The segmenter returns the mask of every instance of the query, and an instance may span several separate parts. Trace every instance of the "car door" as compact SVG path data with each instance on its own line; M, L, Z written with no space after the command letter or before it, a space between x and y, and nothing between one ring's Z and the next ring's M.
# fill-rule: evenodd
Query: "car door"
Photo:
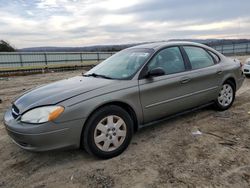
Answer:
M196 89L194 91L190 90L190 98L193 102L192 106L196 106L204 104L209 102L212 101L218 97L218 95L220 88L219 84L221 83L222 75L222 71L220 63L218 63L219 60L216 54L203 48L196 46L183 46L184 52L187 57L189 63L191 68L188 75L186 76L190 79L189 83L189 87L194 88Z
M142 72L146 72L154 69L160 67L165 71L165 75L160 76L156 77L148 77L150 78L142 77L139 81L139 86L140 98L143 111L144 119L144 123L159 119L163 117L177 112L192 106L193 101L188 99L188 95L196 90L190 86L190 82L187 64L185 63L179 47L175 46L176 47L170 47L160 50L151 60L146 66Z

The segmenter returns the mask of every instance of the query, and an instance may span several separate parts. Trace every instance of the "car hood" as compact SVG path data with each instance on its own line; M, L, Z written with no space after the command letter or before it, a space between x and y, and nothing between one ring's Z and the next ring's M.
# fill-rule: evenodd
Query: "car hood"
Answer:
M49 84L38 87L25 93L17 99L14 103L14 104L18 109L20 114L30 109L38 106L51 105L56 104L60 102L79 95L104 87L116 81L114 80L105 79L90 77L76 76L78 77L75 77L59 81Z

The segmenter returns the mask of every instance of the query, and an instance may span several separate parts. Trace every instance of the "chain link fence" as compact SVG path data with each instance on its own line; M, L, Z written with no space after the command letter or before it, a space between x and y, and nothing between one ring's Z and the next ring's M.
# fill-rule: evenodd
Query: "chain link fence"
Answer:
M113 52L80 52L82 53L76 52L50 52L46 53L40 52L10 52L6 53L1 51L0 56L0 69L21 68L26 68L24 67L30 68L41 67L60 66L64 65L65 66L84 65L88 65L92 63L96 63L100 61L102 61L111 56L115 53Z
M48 68L55 68L59 71L61 67L63 68L67 67L70 68L75 67L76 70L78 66L79 67L94 65L100 62L116 53L114 52L45 52L0 52L0 72L7 72L5 71L12 72L18 70L33 70L40 69L40 70ZM234 43L236 44L214 45L210 45L211 47L225 55L243 55L250 54L250 43Z
M210 45L210 47L214 48L216 50L225 55L245 55L250 54L250 43L236 43L232 44L218 45Z

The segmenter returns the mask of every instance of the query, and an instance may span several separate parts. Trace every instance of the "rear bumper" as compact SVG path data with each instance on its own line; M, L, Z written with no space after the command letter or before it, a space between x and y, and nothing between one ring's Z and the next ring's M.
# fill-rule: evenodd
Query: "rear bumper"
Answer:
M32 151L45 151L63 148L76 148L80 146L81 133L84 122L84 120L74 120L66 122L59 123L51 122L44 123L39 125L27 124L22 123L14 119L9 109L5 114L4 119L4 123L7 131L9 135L17 145L24 149Z

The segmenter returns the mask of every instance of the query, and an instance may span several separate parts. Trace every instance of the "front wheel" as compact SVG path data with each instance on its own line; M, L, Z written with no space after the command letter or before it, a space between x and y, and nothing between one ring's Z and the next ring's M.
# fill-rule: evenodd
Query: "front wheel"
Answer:
M232 105L234 101L235 97L235 85L230 81L226 81L222 86L221 90L217 99L215 102L215 105L218 110L223 111L229 109Z
M90 118L86 124L85 127L82 140L82 144L87 151L89 153L101 158L111 158L117 156L125 150L129 144L132 136L133 130L133 122L129 114L123 108L113 105L109 105L111 106L106 106L96 111Z

